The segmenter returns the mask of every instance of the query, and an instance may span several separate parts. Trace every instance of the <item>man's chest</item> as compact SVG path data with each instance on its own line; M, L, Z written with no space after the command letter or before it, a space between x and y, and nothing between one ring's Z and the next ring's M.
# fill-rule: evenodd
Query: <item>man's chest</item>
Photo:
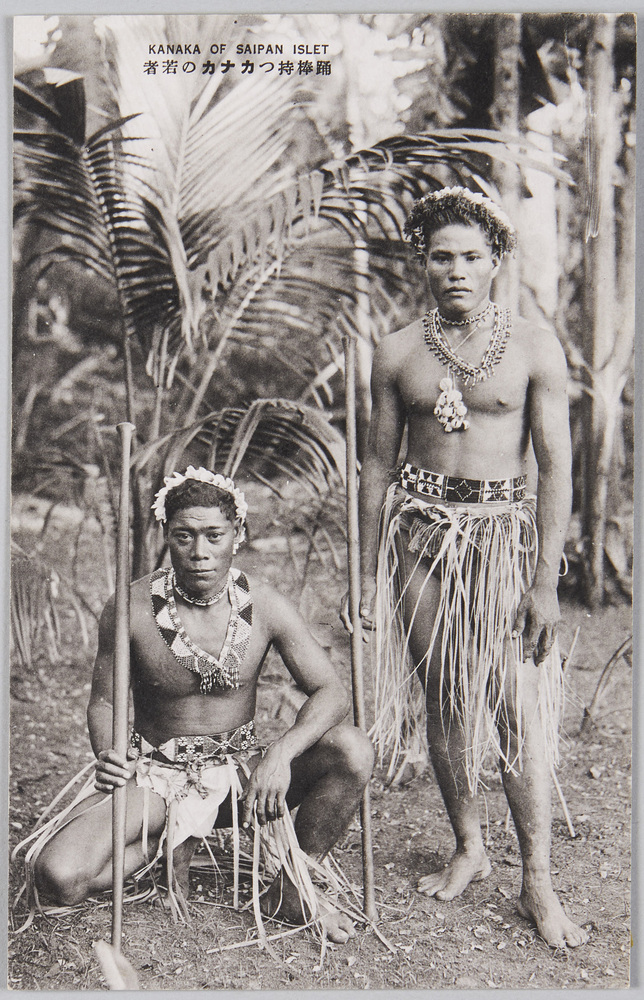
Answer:
M514 345L509 345L502 359L493 369L493 375L475 385L467 386L458 372L450 371L424 347L410 355L398 374L397 386L406 415L411 420L433 414L438 399L442 391L441 382L450 377L461 394L469 413L504 414L525 409L529 382L527 365L520 351Z
M201 675L210 671L214 677L213 690L231 690L244 688L255 682L266 651L267 641L265 630L255 614L252 622L219 621L185 622L176 615L172 630L157 622L151 604L139 618L132 635L132 681L134 689L158 697L179 698L201 693ZM217 680L223 674L232 674L232 667L236 668L233 686L228 680L223 684Z

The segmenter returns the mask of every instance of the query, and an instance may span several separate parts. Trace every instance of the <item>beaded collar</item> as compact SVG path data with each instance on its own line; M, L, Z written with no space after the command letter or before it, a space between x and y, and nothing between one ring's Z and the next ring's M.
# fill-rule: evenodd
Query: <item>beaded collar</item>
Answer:
M162 638L179 663L187 669L199 675L201 693L208 693L214 687L225 689L235 689L239 687L239 672L248 648L251 636L253 607L248 580L241 571L230 569L228 581L228 594L231 606L231 612L223 645L219 656L215 657L203 650L190 639L180 620L173 593L174 573L173 568L163 568L152 573L150 580L150 591L154 618Z

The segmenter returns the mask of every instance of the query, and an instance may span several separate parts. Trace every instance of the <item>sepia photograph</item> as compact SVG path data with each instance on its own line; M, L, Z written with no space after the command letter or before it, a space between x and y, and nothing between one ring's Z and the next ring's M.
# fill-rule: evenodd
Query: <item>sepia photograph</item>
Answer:
M8 989L14 991L379 991L624 990L631 984L631 867L634 509L638 401L634 365L636 314L636 13L22 13L13 18L10 544Z

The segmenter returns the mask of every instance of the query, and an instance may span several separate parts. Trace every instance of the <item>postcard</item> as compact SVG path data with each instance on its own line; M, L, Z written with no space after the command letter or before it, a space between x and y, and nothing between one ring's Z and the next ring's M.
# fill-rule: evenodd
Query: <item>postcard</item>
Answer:
M9 989L13 990L419 990L625 989L629 987L635 419L636 17L627 13L378 13L44 14L14 17L11 621Z

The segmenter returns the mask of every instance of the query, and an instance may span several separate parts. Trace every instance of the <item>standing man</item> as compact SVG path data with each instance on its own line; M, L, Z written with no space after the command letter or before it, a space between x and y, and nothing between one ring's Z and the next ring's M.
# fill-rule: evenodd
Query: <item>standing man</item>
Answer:
M373 747L364 733L344 721L349 707L348 695L326 655L293 605L273 588L247 576L231 564L243 536L247 505L232 480L203 469L190 468L166 479L153 507L162 524L172 564L131 584L131 683L134 711L130 761L121 759L112 748L112 663L114 648L114 601L109 600L102 617L88 713L89 737L96 757L95 788L89 787L74 808L47 827L31 856L36 889L61 904L74 904L111 885L111 793L116 786L127 785L126 876L136 872L164 851L168 861L168 886L182 904L181 884L187 890L188 863L195 846L216 826L235 826L238 799L243 826L249 826L255 810L260 825L283 817L287 806L299 806L294 826L300 847L319 862L348 828L373 767ZM289 730L267 748L257 746L254 729L258 679L270 646L276 647L292 677L308 696ZM283 870L265 897L266 910L298 924L310 917L296 887ZM342 943L354 934L352 920L318 899L329 939Z
M489 300L491 284L504 255L515 248L515 232L508 218L493 201L459 186L432 193L416 202L404 230L414 250L423 260L436 307L400 331L383 339L374 355L372 378L373 410L360 487L363 623L377 632L376 741L381 752L393 750L392 768L419 724L418 691L426 720L430 756L456 838L456 851L443 871L421 877L418 890L446 901L455 898L472 881L484 879L491 871L481 835L477 795L482 760L490 749L497 754L522 853L523 881L518 908L552 947L581 945L588 935L566 915L552 887L550 875L550 771L555 766L563 681L555 637L559 616L557 581L571 504L571 458L564 354L557 338ZM526 474L531 444L538 464L537 497L526 495ZM403 431L407 430L406 455L399 465Z

